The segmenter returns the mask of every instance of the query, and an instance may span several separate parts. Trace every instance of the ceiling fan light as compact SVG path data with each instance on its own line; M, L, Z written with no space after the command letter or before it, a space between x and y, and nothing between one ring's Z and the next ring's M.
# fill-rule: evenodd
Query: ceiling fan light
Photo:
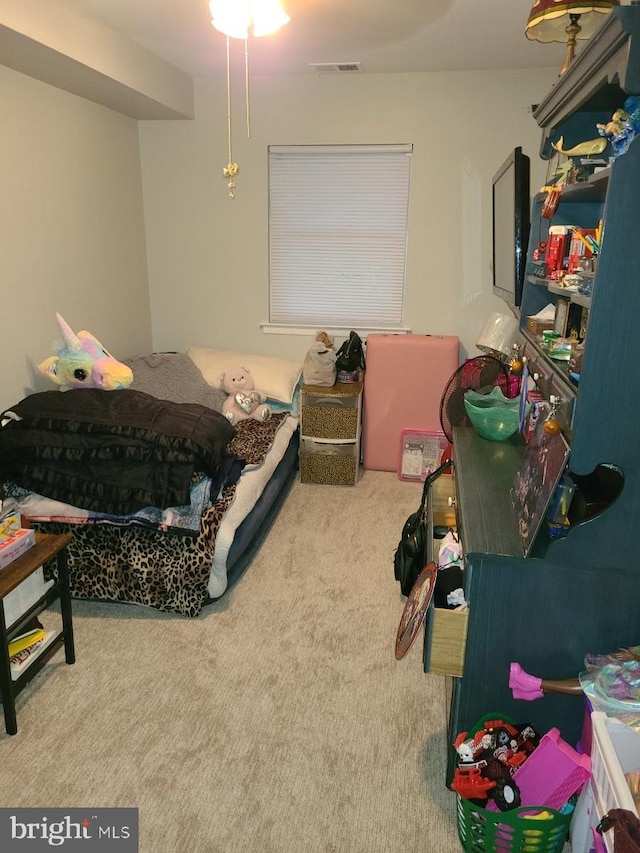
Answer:
M238 164L233 161L232 143L230 38L244 40L245 78L245 98L247 129L247 136L250 137L249 70L249 29L255 38L275 32L290 20L278 0L210 0L209 5L213 27L226 36L227 121L228 162L222 171L229 190L228 198L235 198L235 178L239 171Z
M285 12L280 4L279 0L253 0L252 4L253 30L253 36L259 37L273 33L289 22L290 18Z
M212 25L222 33L232 38L244 39L248 38L250 28L254 37L264 36L276 31L290 20L289 16L284 12L279 0L211 0L209 6L212 18Z
M248 38L248 31L251 20L250 0L211 0L209 6L212 18L212 25L219 31L232 38L244 39Z

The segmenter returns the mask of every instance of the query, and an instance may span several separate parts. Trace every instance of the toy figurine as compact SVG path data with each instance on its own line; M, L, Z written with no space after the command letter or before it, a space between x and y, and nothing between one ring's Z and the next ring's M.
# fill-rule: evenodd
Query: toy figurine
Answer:
M628 114L630 123L636 133L640 133L640 96L636 95L632 95L627 98L624 103L624 111Z
M599 134L610 141L615 158L626 152L631 142L636 135L636 131L633 126L630 115L623 109L617 109L613 114L612 119L606 124L596 123L596 128Z
M569 149L564 149L564 138L562 135L557 142L551 144L551 147L560 154L569 157L593 157L602 154L606 148L606 139L598 138L585 141L576 145Z
M541 698L545 692L554 693L562 693L572 695L582 694L582 687L578 677L564 680L547 680L532 675L524 671L518 662L511 662L510 667L509 686L515 699L530 701Z
M604 655L588 655L585 659L585 670L576 677L563 680L550 680L537 677L525 672L517 661L510 663L509 686L515 699L530 701L542 698L545 693L558 693L570 695L586 695L597 709L619 716L623 714L632 715L637 718L640 714L640 645Z
M451 788L463 798L480 801L492 799L501 812L520 806L520 792L512 776L539 743L537 732L529 725L513 725L501 719L483 721L483 728L470 737L467 732L460 733L455 740L454 747L459 757Z

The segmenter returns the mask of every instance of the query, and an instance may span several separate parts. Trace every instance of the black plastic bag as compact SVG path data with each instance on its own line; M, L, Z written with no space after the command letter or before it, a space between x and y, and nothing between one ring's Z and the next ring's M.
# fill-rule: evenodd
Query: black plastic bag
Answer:
M429 490L433 482L451 466L451 460L447 460L434 471L427 476L423 489L421 502L418 510L408 517L403 528L402 535L394 556L394 569L395 579L400 583L402 595L408 596L418 576L426 564L427 521L426 514L426 503Z
M348 339L343 342L336 354L336 370L339 372L351 373L365 369L365 358L363 344L361 338L355 331L351 331Z

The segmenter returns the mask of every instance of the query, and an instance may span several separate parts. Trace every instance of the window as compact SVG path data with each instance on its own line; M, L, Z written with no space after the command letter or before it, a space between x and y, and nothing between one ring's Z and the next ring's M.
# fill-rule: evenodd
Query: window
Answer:
M335 328L398 329L402 324L407 234L409 188L412 145L371 145L367 146L271 146L269 150L270 324Z

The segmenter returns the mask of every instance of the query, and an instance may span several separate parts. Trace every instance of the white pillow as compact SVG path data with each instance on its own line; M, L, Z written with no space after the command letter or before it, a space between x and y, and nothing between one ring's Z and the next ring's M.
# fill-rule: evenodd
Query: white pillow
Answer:
M302 373L302 364L288 359L254 354L238 351L218 351L206 348L190 347L186 353L198 367L207 383L217 388L221 387L220 379L227 369L235 365L244 366L252 373L256 388L272 399L287 404L292 402L295 389Z

